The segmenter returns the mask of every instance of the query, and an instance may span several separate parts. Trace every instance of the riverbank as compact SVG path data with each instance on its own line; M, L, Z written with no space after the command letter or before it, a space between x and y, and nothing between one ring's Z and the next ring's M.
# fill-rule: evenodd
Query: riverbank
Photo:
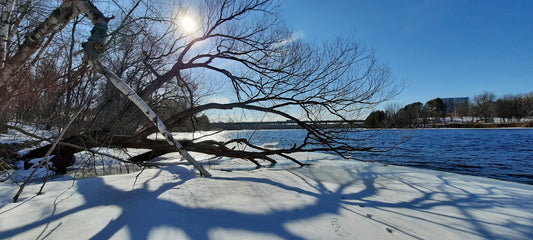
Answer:
M445 122L441 123L429 124L424 124L417 128L533 128L533 122L523 122L501 123L485 123L465 122Z
M30 239L41 238L60 239L236 239L444 239L532 239L533 217L533 186L437 171L353 161L341 161L333 155L315 153L293 155L299 159L316 164L303 168L281 164L278 168L250 169L246 162L230 159L209 160L211 156L199 155L194 156L208 165L214 178L197 177L192 168L185 165L146 170L141 174L136 173L83 179L76 181L54 181L47 184L44 195L34 196L41 185L29 185L23 194L19 203L9 203L18 187L11 185L0 185L0 239Z
M303 128L292 121L276 121L270 122L238 122L226 123L218 122L210 123L210 129L213 130L278 130L301 129ZM493 123L471 122L442 121L442 122L420 124L414 128L418 129L419 128L533 128L533 121L523 122L501 122ZM338 121L330 121L304 122L309 124L313 124L321 128L341 129L346 128L365 128L364 120L353 120L348 122ZM397 128L389 128L393 130Z

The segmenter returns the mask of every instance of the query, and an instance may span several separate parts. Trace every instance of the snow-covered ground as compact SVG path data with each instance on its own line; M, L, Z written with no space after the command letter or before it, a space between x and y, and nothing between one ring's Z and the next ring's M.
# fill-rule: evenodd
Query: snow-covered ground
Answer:
M282 167L245 170L243 163L234 159L213 159L209 156L194 154L196 158L203 161L214 177L202 179L189 165L177 165L156 169L146 169L140 175L136 173L89 178L78 180L57 180L47 183L44 194L36 196L41 184L32 184L27 186L18 203L12 203L12 198L18 189L16 185L0 184L0 239L533 239L533 186L441 172L380 164L338 160L335 156L316 153L293 155L304 161L322 160L311 166L302 168L282 164Z

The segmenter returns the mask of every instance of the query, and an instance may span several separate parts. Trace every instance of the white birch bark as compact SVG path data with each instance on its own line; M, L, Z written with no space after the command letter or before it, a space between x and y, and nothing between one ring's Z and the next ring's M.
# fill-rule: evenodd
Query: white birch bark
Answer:
M60 31L75 17L79 15L79 10L72 5L73 0L66 0L57 8L42 22L30 33L26 37L23 43L15 53L9 60L4 62L4 66L0 72L0 88L8 84L12 77L21 67L25 65L32 55L34 55L37 50L41 48L42 43L46 37L50 36L51 33Z
M0 88L8 84L12 76L20 66L22 66L41 46L42 41L53 31L59 31L71 20L82 12L87 15L98 29L100 33L92 35L88 42L92 42L87 50L86 48L86 54L94 65L108 80L131 100L155 125L169 143L177 148L183 157L190 163L199 170L202 176L211 176L209 172L202 167L183 147L178 141L176 141L158 116L152 110L125 82L104 66L97 59L98 54L96 52L102 50L96 47L103 47L103 39L105 39L105 30L107 30L107 22L111 19L106 17L88 0L65 0L61 5L52 12L50 16L46 19L31 33L27 36L25 41L18 50L9 62L1 61L7 64L0 70ZM8 3L14 3L15 0L8 0ZM7 36L1 38L5 40ZM5 11L10 10L6 7ZM1 22L3 27L4 21Z
M6 4L1 14L0 31L0 69L4 68L4 64L6 60L7 56L7 50L9 37L10 23L11 15L14 9L14 8L16 1L14 0L7 0Z
M182 156L191 164L200 171L201 175L206 177L210 177L211 175L205 168L196 161L172 135L170 131L166 127L159 117L153 111L132 88L119 77L107 68L98 60L91 60L93 66L101 73L120 91L130 99L149 119L158 129L160 133L164 136L166 141L171 145L177 148Z
M98 59L98 57L104 49L102 49L104 46L106 36L107 24L110 19L104 16L95 5L88 0L76 0L75 5L79 11L85 14L93 22L94 26L91 31L91 35L84 46L85 54L90 64L106 77L115 87L130 99L148 118L158 129L160 133L164 136L166 141L172 146L174 146L187 161L200 171L201 175L209 178L212 175L192 157L177 140L175 140L171 133L166 127L160 118L156 114L132 88L119 77L103 65Z

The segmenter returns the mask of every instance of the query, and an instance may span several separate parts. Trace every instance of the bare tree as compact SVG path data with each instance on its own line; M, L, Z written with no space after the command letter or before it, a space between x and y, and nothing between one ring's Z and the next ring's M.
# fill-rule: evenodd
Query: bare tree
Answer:
M471 119L472 113L469 101L464 103L460 103L456 105L455 110L457 114L461 119L461 121L465 121L464 118L466 117L470 117Z
M204 1L196 5L181 5L178 13L170 18L159 17L141 18L160 26L169 26L158 36L146 34L147 25L134 26L134 22L129 21L132 38L144 37L142 41L127 41L125 35L115 38L121 49L115 49L105 44L91 47L101 50L95 54L110 59L111 68L127 80L139 80L133 89L150 104L161 90L170 85L177 86L184 109L169 116L163 123L170 128L182 125L209 110L241 109L245 111L265 113L295 122L308 134L301 144L289 148L272 150L253 145L246 139L236 139L225 142L207 141L179 141L186 150L249 160L258 166L262 166L260 159L275 165L274 155L282 156L299 164L304 165L287 154L295 152L332 151L343 156L358 151L374 151L374 147L363 144L366 138L349 132L360 131L350 126L359 113L394 96L399 90L392 79L388 68L378 63L372 51L366 49L352 39L339 39L320 45L305 42L299 39L280 22L275 3L269 0L247 0L237 1L222 0L218 1ZM176 151L177 149L161 141L146 138L159 129L139 120L130 129L135 131L125 135L118 135L104 129L87 133L73 132L62 141L68 144L54 150L55 155L71 160L73 153L83 150L72 145L82 145L88 148L99 146L139 148L150 148L151 152L133 157L131 161L144 162L162 154ZM12 62L27 63L32 55L40 49L44 40L63 28L83 11L73 3L86 1L64 1L33 31L5 66L0 77L0 88L13 83L10 77L16 75L17 67ZM199 101L197 84L201 81L198 77L203 72L210 72L220 83L224 82L233 87L231 92L224 93L234 102L224 103ZM193 9L201 18L201 27L197 32L187 33L174 26L175 20ZM320 124L320 120L336 120L344 122L347 127L343 129L326 129ZM134 105L126 101L115 116L119 119L131 113ZM38 156L48 151L49 145L29 152L28 157ZM250 146L252 150L240 150L227 147L236 142ZM116 29L111 29L111 40L119 32L129 28L121 23ZM142 65L143 72L133 72L127 67ZM127 11L121 22L125 24L132 15ZM100 101L102 108L112 103L112 98L108 103ZM166 45L148 44L167 41ZM50 21L52 17L62 20ZM106 72L102 68L96 67L101 72Z
M476 116L480 118L485 122L491 122L493 121L494 113L494 102L496 98L495 94L491 92L484 92L484 93L474 96L474 102L473 111L475 115Z

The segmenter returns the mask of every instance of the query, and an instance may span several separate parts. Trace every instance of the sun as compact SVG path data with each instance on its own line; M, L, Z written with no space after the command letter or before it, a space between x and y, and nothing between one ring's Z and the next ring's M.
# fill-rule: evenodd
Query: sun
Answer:
M197 24L195 20L195 19L190 16L187 15L182 18L180 24L181 28L187 32L187 33L191 33L195 32L198 28Z

